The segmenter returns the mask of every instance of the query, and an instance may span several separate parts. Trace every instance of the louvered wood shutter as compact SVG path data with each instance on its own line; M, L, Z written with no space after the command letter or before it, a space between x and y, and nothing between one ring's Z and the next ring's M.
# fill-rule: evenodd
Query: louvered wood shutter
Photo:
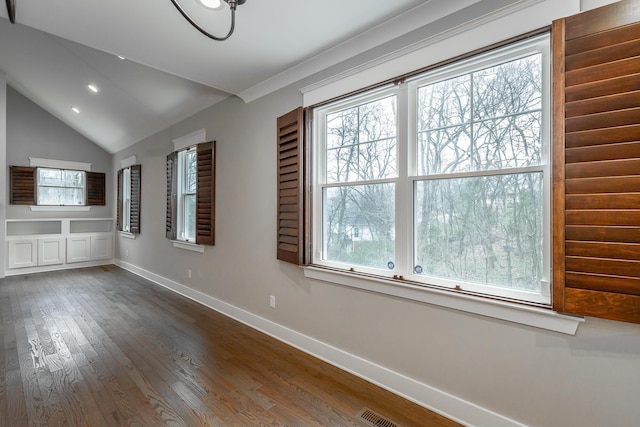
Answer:
M197 178L196 201L196 243L204 245L214 245L215 241L215 141L197 145Z
M175 240L177 236L177 156L177 152L172 152L167 156L166 165L166 176L167 180L166 185L167 194L166 207L166 236L168 239Z
M277 259L302 266L305 262L305 228L304 172L304 109L300 107L277 119L277 165L278 177L277 250Z
M106 178L104 173L94 172L86 172L87 188L87 206L102 206L106 205Z
M640 91L640 0L621 2L553 22L554 88L554 137L553 218L554 282L553 305L556 311L640 323Z
M123 230L123 196L124 192L123 185L123 169L119 169L117 173L117 201L116 224L116 228L119 232Z
M10 204L17 205L36 205L36 168L31 167L11 166L10 169Z
M132 165L130 169L131 198L130 203L130 232L134 234L139 234L141 231L140 222L141 224L141 165Z

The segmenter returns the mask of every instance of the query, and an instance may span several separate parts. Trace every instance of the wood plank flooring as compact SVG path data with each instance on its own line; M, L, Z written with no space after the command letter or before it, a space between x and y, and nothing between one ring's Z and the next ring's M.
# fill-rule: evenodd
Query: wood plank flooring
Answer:
M457 424L209 309L114 266L9 277L0 281L0 426L315 426L368 426L356 416L364 408L369 408L399 426L449 427Z

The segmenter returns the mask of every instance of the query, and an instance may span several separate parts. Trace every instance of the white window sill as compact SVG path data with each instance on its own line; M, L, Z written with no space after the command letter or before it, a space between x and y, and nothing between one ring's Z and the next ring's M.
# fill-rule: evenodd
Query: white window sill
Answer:
M38 212L87 212L91 210L91 206L43 206L31 205L30 207L31 211Z
M205 247L202 245L197 244L189 242L182 241L172 240L173 247L191 251L200 253L204 253Z
M488 299L430 288L379 278L366 277L351 273L310 266L303 268L305 277L407 299L449 308L512 322L571 335L575 334L580 323L584 322L584 318L560 314L549 309L540 308L514 303Z
M124 238L131 239L135 240L137 235L129 232L122 231L118 231L119 235Z

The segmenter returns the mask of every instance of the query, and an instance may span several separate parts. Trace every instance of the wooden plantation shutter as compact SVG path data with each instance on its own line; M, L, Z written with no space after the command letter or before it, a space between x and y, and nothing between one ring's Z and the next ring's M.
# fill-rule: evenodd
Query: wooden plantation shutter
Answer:
M102 206L106 205L106 181L105 174L96 172L86 172L87 198L87 206Z
M215 141L197 145L197 178L196 201L196 243L206 245L214 245L215 239Z
M17 205L37 205L36 194L36 168L32 167L10 166L10 204Z
M640 1L625 0L617 3L553 22L554 88L554 135L553 220L554 282L553 305L556 311L640 323L640 22Z
M299 107L277 119L277 136L278 142L277 159L278 181L278 222L277 259L302 266L305 262L304 239L305 234L304 199L304 132L304 119L303 108Z
M135 234L139 234L141 229L140 227L141 217L141 165L134 165L130 167L130 174L131 196L129 210L130 208L130 233Z
M167 156L166 165L166 176L167 180L166 185L167 194L166 207L166 236L168 239L175 240L177 236L177 166L178 152L172 152Z
M123 169L119 169L117 173L117 201L116 224L116 228L119 232L123 230L123 196L124 192L123 183Z

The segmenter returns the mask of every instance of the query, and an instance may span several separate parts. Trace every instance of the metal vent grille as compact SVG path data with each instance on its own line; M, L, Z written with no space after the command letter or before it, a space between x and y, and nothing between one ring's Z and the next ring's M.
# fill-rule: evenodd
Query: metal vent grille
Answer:
M374 427L400 427L399 425L386 418L379 414L367 408L365 408L358 414L357 418Z

